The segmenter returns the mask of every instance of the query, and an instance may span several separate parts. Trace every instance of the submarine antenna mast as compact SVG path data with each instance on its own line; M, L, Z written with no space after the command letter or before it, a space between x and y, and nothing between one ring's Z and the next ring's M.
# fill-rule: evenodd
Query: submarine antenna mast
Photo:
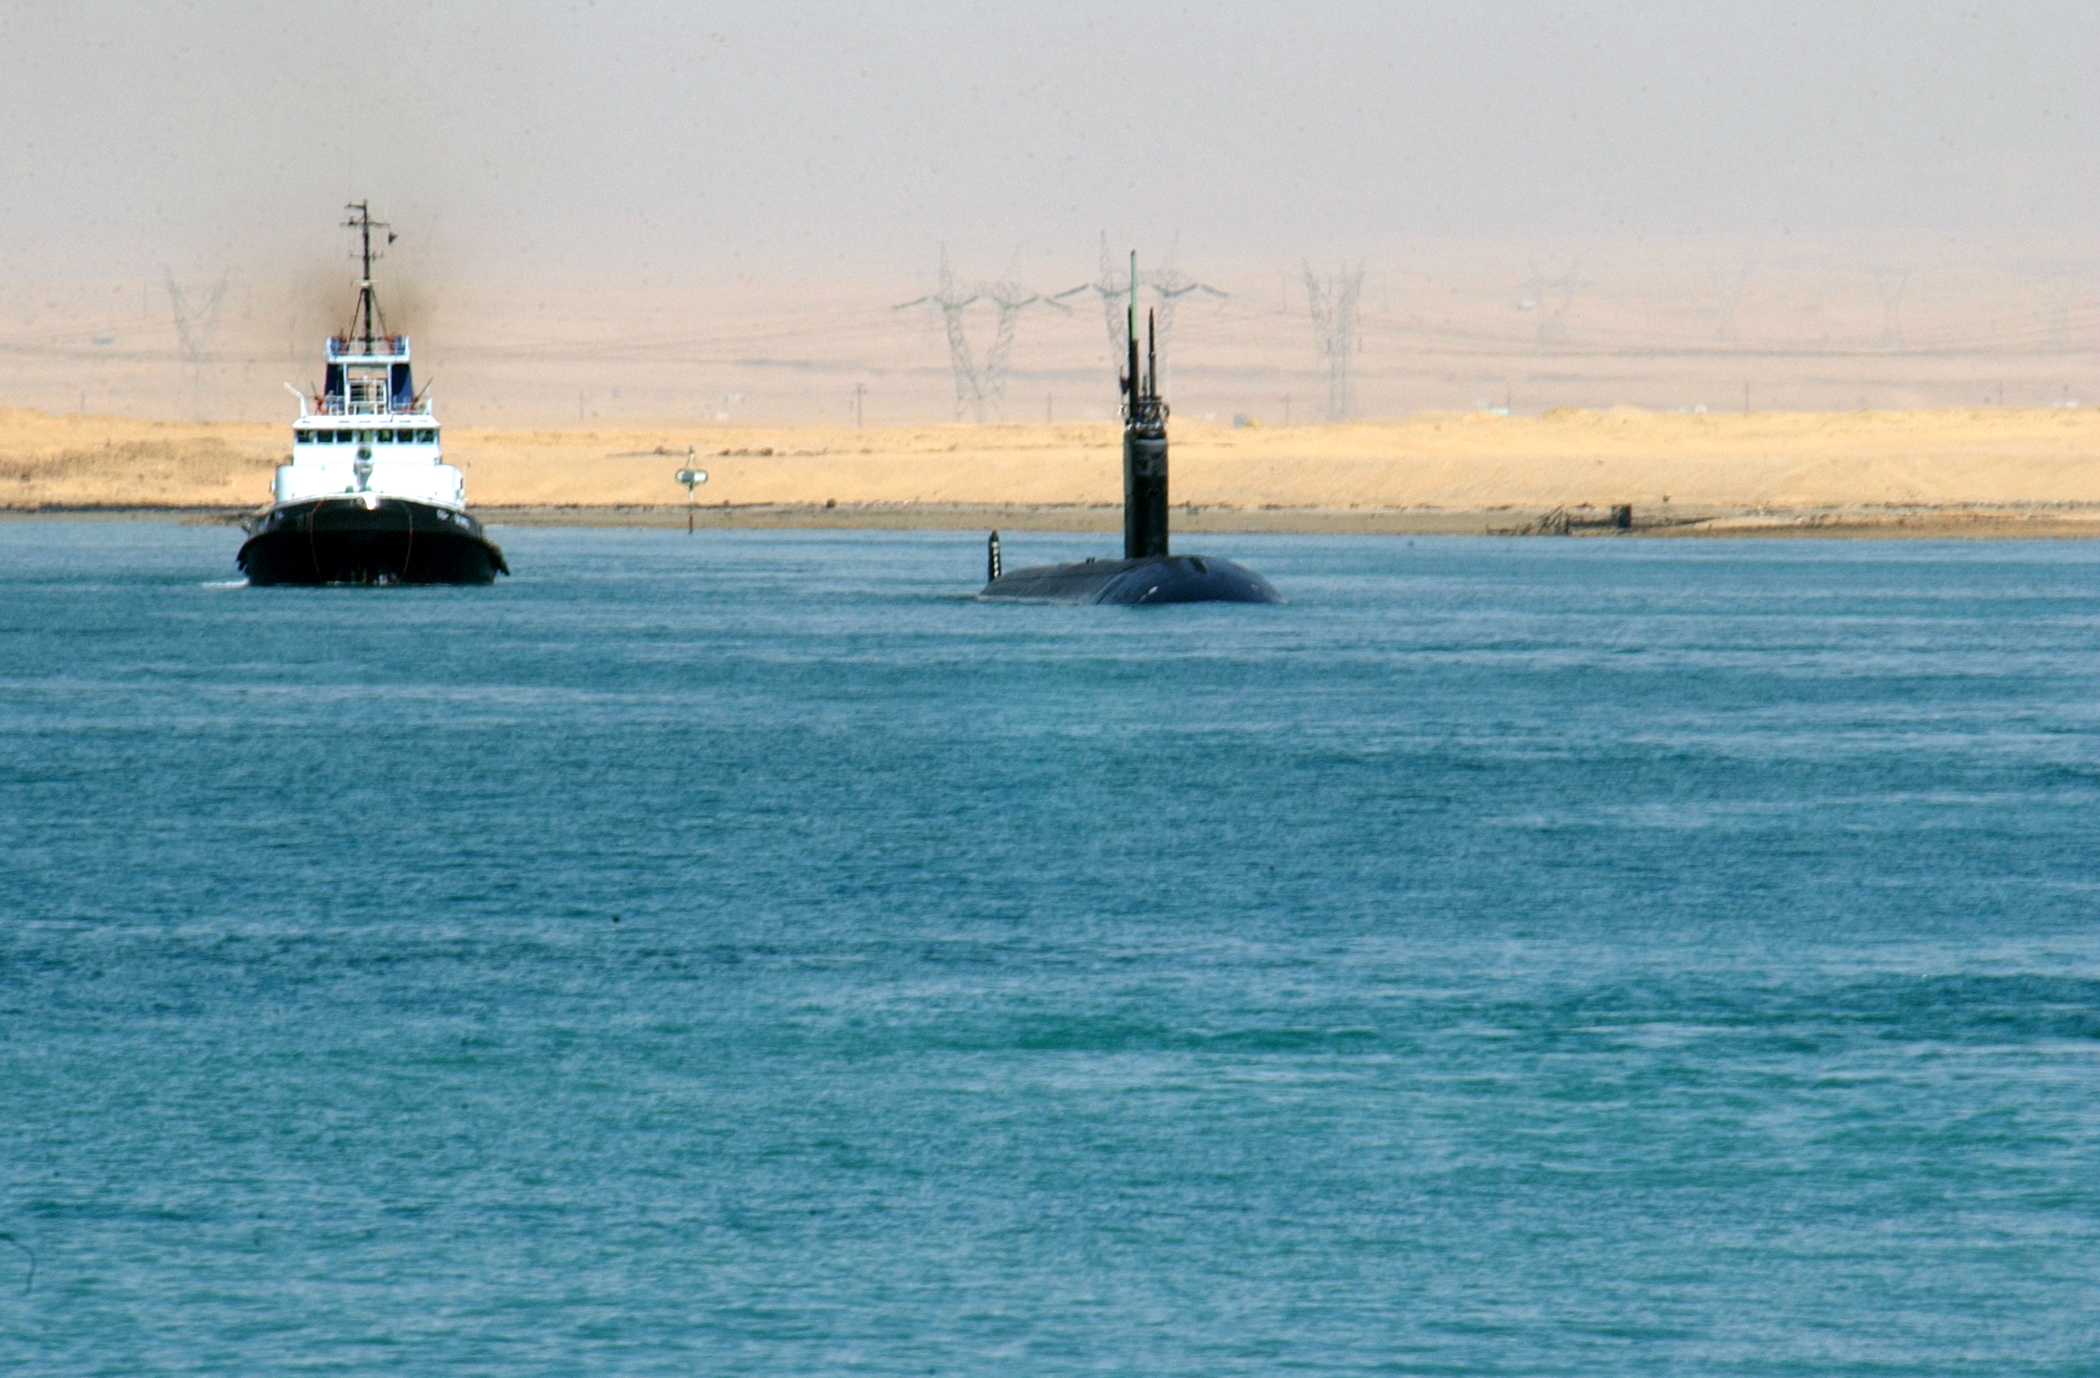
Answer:
M1147 358L1146 395L1148 400L1158 399L1157 376L1156 313L1148 308Z
M1136 257L1133 253L1124 389L1126 396L1124 436L1125 560L1168 556L1168 447L1165 406L1157 395L1155 322L1148 312L1147 369L1141 371L1136 334Z
M1130 255L1130 280L1127 310L1126 346L1127 354L1126 374L1122 380L1126 401L1125 413L1126 425L1135 418L1139 384L1137 347L1135 333L1135 315L1137 296L1137 257L1134 251Z
M367 355L372 354L376 333L384 333L384 321L378 312L373 284L372 266L375 256L372 241L372 232L375 228L387 231L385 242L391 244L396 237L387 222L373 222L370 217L368 200L346 205L346 210L354 214L344 223L344 227L359 231L361 243L361 275L359 283L359 296L349 334L359 339Z
M1137 253L1132 250L1130 257L1128 312L1129 335L1134 344L1134 325L1138 291ZM1132 357L1134 363L1135 354L1133 348Z

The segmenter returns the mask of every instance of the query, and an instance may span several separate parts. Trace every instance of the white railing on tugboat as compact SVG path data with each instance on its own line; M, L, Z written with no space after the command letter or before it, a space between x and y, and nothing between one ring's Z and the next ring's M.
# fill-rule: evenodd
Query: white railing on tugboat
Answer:
M409 337L405 335L374 336L369 349L364 347L364 342L343 337L330 337L326 343L327 358L331 362L346 358L405 358L409 356Z
M315 400L311 414L321 416L393 415L402 416L428 416L432 414L431 399L427 396L420 398L407 408L395 408L384 398L369 402L362 399L353 399L347 402L340 394L329 394Z

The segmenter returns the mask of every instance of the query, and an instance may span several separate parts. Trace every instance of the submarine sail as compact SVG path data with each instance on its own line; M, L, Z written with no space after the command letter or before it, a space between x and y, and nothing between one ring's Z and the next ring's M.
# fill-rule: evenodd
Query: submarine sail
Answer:
M1158 392L1156 335L1148 312L1145 368L1140 371L1136 324L1136 257L1132 255L1126 364L1120 378L1123 401L1124 552L1122 560L1091 560L1002 571L997 533L991 537L986 583L978 595L982 600L1132 605L1202 602L1280 603L1284 600L1262 576L1232 561L1196 555L1175 556L1170 552L1167 404Z

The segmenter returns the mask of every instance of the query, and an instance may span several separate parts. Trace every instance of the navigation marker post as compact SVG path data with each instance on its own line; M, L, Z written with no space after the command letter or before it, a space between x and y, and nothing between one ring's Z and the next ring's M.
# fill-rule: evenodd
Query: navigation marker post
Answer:
M685 467L676 472L673 479L687 488L689 501L688 510L688 535L693 534L695 511L694 507L696 487L709 481L707 471L691 467ZM689 446L687 458L690 465L695 456L695 449Z

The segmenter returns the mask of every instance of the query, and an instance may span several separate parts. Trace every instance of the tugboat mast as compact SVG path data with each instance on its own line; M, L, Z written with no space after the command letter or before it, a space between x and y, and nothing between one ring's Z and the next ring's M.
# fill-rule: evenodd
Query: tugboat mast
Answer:
M392 243L396 237L387 222L371 221L368 200L346 205L346 209L354 214L344 224L345 228L359 230L361 238L361 272L358 301L347 337L357 336L364 347L364 353L371 354L377 334L384 334L384 321L377 308L372 275L372 265L375 255L372 243L372 233L375 228L387 231L386 243Z

